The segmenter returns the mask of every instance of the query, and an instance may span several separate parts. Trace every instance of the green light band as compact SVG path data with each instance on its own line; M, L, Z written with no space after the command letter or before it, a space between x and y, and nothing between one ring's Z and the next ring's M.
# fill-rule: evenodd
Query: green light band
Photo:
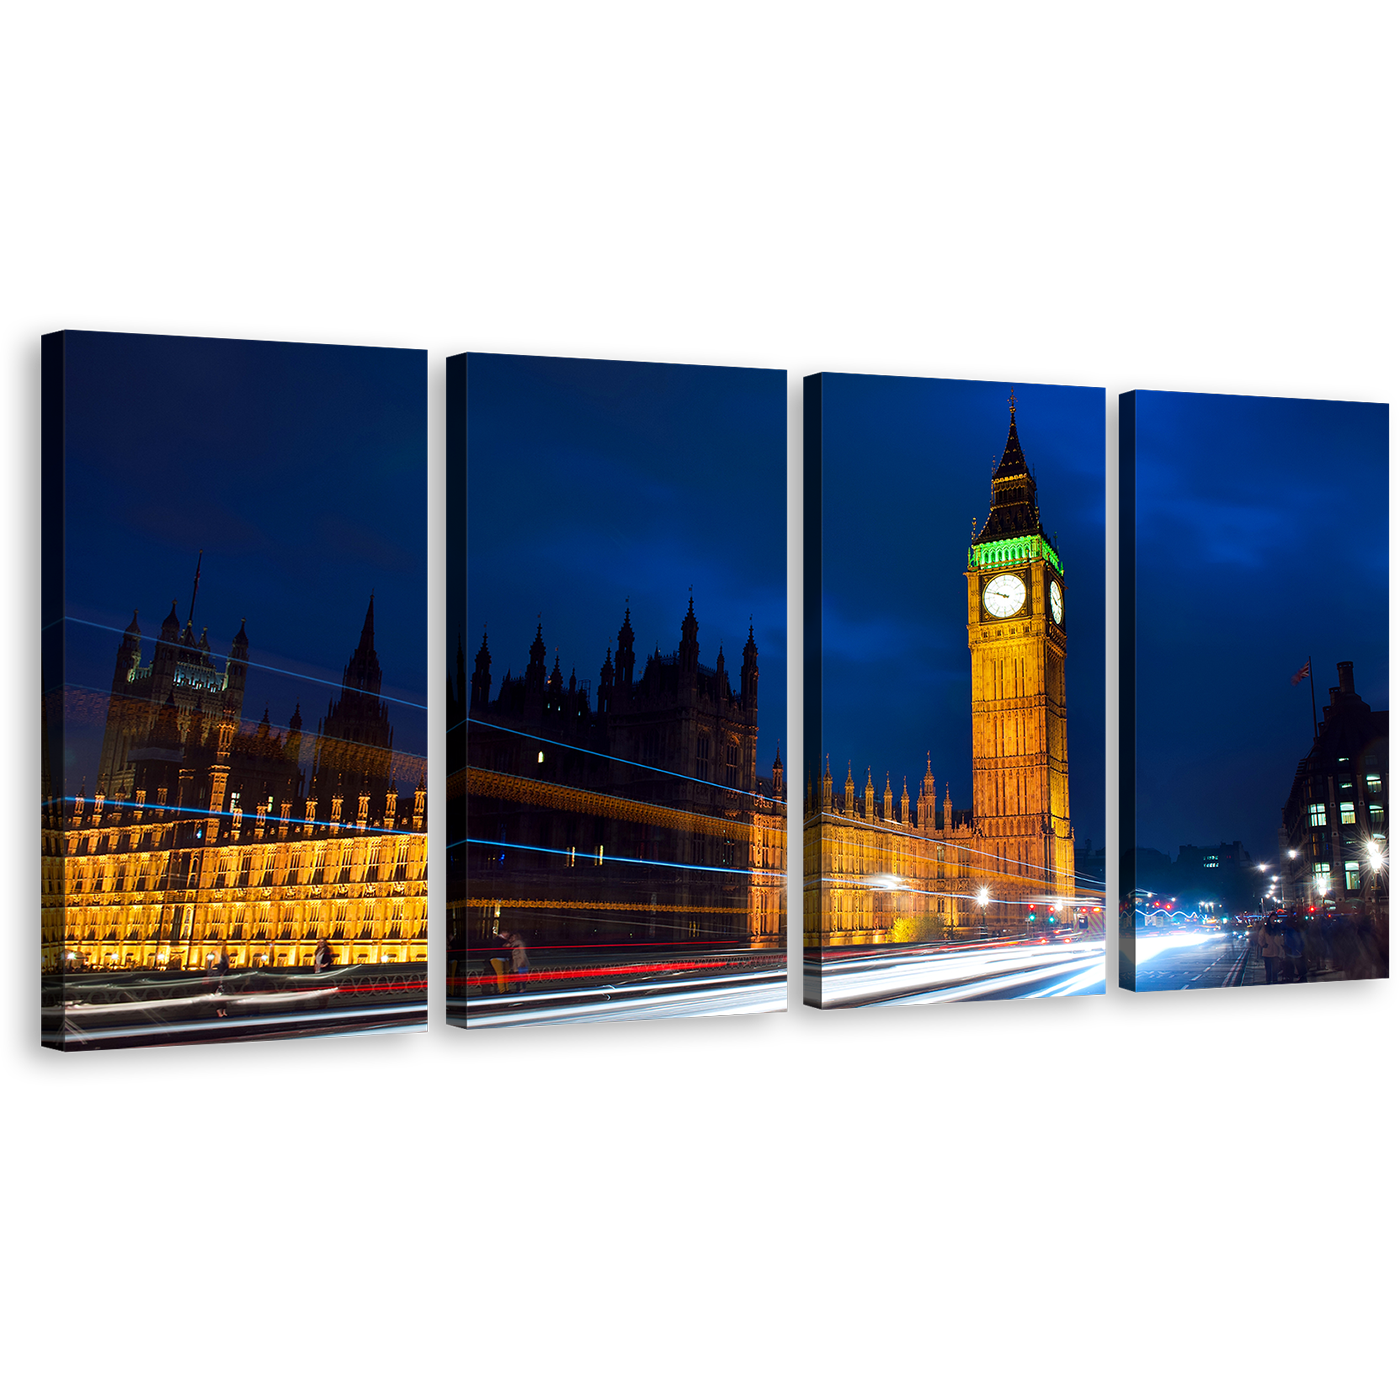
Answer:
M968 554L968 567L981 569L1000 566L1012 566L1041 557L1048 560L1063 578L1064 572L1056 552L1040 534L994 541L971 545Z

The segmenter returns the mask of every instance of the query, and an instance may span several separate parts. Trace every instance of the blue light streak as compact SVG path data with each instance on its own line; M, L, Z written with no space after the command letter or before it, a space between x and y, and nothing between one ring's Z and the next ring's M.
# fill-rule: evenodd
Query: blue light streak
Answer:
M593 853L575 849L576 861L580 864L624 863L641 866L658 867L742 876L771 876L786 880L786 872L757 870L728 866L719 867L607 855L600 857ZM505 841L468 837L458 842L449 843L449 848L464 844L484 846L494 849L509 849L564 856L570 855L568 850L521 844Z
M619 759L598 750L589 749L470 717L467 723L526 738L545 747L557 747L588 755L613 763L625 764L669 777L714 788L743 797L756 797L779 806L787 806L786 800L748 793L743 790L632 760Z
M254 670L302 681L341 693L367 695L374 699L427 712L428 705L379 692L366 691L337 681L275 667L248 659L243 659L236 662ZM46 623L46 628L65 623L91 628L125 637L125 629L67 616ZM229 654L211 649L209 654L212 659L231 660ZM192 649L203 652L195 643ZM179 646L183 645L177 642L166 645Z

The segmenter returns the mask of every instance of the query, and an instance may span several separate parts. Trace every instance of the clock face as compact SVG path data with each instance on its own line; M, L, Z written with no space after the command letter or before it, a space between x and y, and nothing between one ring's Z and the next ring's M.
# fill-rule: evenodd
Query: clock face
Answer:
M988 582L983 591L983 605L991 615L1000 618L1010 617L1022 609L1026 597L1026 588L1021 578L1012 574L999 574Z
M1060 624L1063 620L1063 598L1061 589L1057 581L1051 580L1049 587L1049 594L1051 614L1055 623Z

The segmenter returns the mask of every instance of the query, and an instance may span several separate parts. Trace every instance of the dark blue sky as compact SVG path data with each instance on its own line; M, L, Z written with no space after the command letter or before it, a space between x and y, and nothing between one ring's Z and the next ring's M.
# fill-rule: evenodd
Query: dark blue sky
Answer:
M339 690L342 668L357 644L371 590L376 600L376 642L398 750L426 754L426 355L423 351L70 331L65 336L65 556L68 681L108 692L119 637L137 608L147 662L173 597L186 621L197 553L204 551L194 622L196 634L206 625L217 666L245 616L251 662L243 718L257 720L269 704L273 723L284 726L298 700L310 731ZM80 724L69 729L70 782L95 777L100 733Z
M1042 525L1054 537L1065 569L1066 681L1069 726L1070 812L1077 840L1103 846L1105 831L1104 687L1105 397L1103 389L935 379L823 374L823 740L837 785L844 783L848 758L859 789L870 766L879 795L888 769L896 799L907 774L912 801L930 749L940 800L950 780L955 808L971 807L971 664L966 631L966 565L972 519L986 520L992 473L1005 445L1009 421L1008 395L1016 389L1019 440L1037 478Z
M1175 856L1181 844L1212 845L1239 839L1259 861L1276 860L1278 827L1295 769L1313 742L1308 681L1293 688L1290 680L1311 654L1320 716L1339 661L1354 661L1356 691L1374 709L1388 709L1388 411L1386 405L1141 391L1136 395L1138 739L1138 842Z
M540 613L551 670L556 648L563 673L596 688L607 647L614 647L629 597L640 678L644 654L676 651L692 584L701 661L712 666L722 642L728 672L736 686L751 615L759 653L759 769L765 771L780 740L786 753L786 377L783 371L471 353L467 371L468 437L468 670L488 626L494 693L507 670L523 673Z

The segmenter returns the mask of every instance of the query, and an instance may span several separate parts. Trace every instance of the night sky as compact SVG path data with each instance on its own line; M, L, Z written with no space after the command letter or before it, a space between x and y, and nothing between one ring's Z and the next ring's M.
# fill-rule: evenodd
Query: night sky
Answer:
M1138 682L1138 844L1176 856L1180 845L1241 841L1258 861L1276 860L1277 830L1297 764L1312 746L1312 713L1307 680L1293 687L1290 680L1311 654L1319 720L1339 661L1354 661L1356 693L1376 710L1388 709L1388 411L1386 405L1158 392L1137 393Z
M981 523L988 514L992 473L1005 445L1009 423L1008 395L1015 389L1019 438L1037 480L1042 527L1057 543L1065 574L1066 675L1071 817L1077 843L1103 847L1105 834L1104 681L1105 398L1103 389L954 380L823 374L823 740L836 786L842 786L850 759L859 794L869 766L880 798L888 771L896 801L907 775L912 803L930 750L941 804L948 781L956 809L972 806L971 664L966 627L966 563L973 516Z
M722 643L731 683L737 688L751 614L759 653L759 773L766 774L780 741L786 754L786 377L783 371L482 354L468 357L468 582L467 671L488 627L493 699L506 672L522 675L539 621L553 669L556 650L566 684L572 668L595 692L607 647L614 648L629 598L640 680L646 654L676 651L692 584L701 663L713 666Z
M283 728L298 700L309 733L339 690L342 669L358 642L371 590L375 593L376 643L398 752L426 754L426 355L423 351L69 331L65 337L65 537L67 681L99 691L104 714L119 637L138 608L145 664L174 597L184 627L198 552L204 550L194 634L207 625L214 664L222 672L228 646L246 616L250 665L243 719L257 721L268 704L273 724ZM68 726L68 790L97 776L101 720Z

